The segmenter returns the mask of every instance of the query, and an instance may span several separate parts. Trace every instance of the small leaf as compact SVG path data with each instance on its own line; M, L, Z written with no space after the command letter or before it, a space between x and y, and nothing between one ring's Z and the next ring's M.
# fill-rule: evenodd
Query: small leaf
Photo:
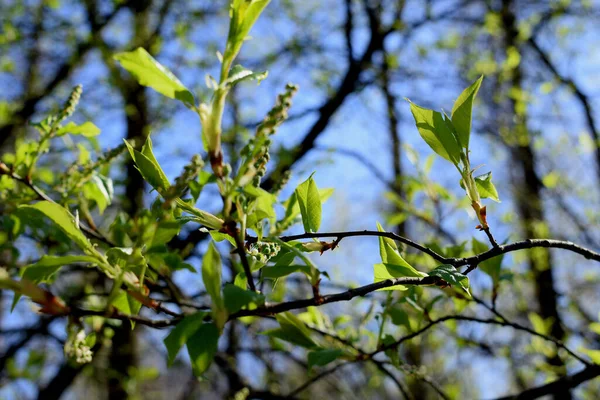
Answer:
M473 103L483 80L483 75L471 85L465 89L456 100L453 106L452 113L452 122L458 134L461 146L468 150L470 137L472 116L472 111Z
M387 312L390 316L393 324L399 326L404 326L411 333L412 329L408 313L404 310L400 304L396 304L389 308L388 308Z
M432 149L436 153L446 159L456 164L460 163L461 149L453 133L444 120L442 114L438 112L420 107L409 101L411 109L416 125L421 136Z
M23 205L18 208L22 210L35 210L35 212L40 212L50 219L74 242L84 251L95 251L90 242L76 224L75 218L67 209L56 203L48 201L41 201L33 205Z
M461 273L455 268L451 265L445 265L445 264L437 267L428 274L431 276L437 276L441 278L446 282L452 286L464 290L470 297L469 288L469 278Z
M600 350L595 349L591 349L583 348L580 350L587 355L591 359L594 364L600 365Z
M167 69L159 63L144 49L140 47L133 51L118 53L113 58L120 63L122 67L132 74L137 79L139 84L149 87L170 98L180 100L190 108L194 107L195 101L192 93Z
M488 171L488 173L478 176L474 178L476 184L477 190L482 198L489 198L494 201L500 203L500 199L499 199L497 190L491 180L492 178L492 173Z
M501 269L501 265L504 255L500 255L479 263L478 268L479 269L491 277L494 283L498 283L500 279ZM472 249L475 254L479 254L484 252L488 250L488 246L474 238L472 240Z
M203 323L200 327L187 341L187 347L191 362L193 371L195 376L201 376L209 367L218 349L219 330L215 324L211 323Z
M223 83L223 85L231 87L239 83L246 81L250 81L255 80L259 83L267 77L268 72L266 71L255 73L248 69L238 64L238 65L233 66L229 74L229 76Z
M177 235L178 235L181 228L182 223L179 221L160 221L157 225L152 241L151 246L152 247L168 243L172 239Z
M321 201L319 191L312 177L314 172L308 179L297 187L295 191L296 197L299 205L305 231L306 232L317 232L320 226L321 220Z
M344 354L341 349L320 349L322 350L310 351L308 354L308 368L309 370L316 366L324 366L334 361Z
M406 277L423 277L428 275L417 270L404 261L404 264L397 265L397 264L384 263L376 264L374 266L374 281L375 283L395 278ZM407 290L407 287L402 285L396 285L389 287L378 289L383 291L390 290Z
M296 272L302 272L310 277L311 272L311 268L306 265L276 265L272 267L266 267L261 270L261 279L277 279L282 278Z
M313 348L318 347L311 337L311 332L299 318L288 312L287 312L276 315L276 318L280 325L280 329L263 332L264 334L278 338L298 345L307 348Z
M164 192L170 185L166 176L156 161L152 152L152 147L150 137L144 146L143 153L136 150L126 141L124 141L135 164L142 176L152 187L160 192ZM150 158L145 154L150 154Z
M210 242L207 250L204 256L202 266L202 276L205 287L213 302L214 306L218 309L223 309L223 300L221 292L221 274L222 266L221 257L213 242Z
M225 306L230 314L232 314L244 308L251 310L263 305L264 305L265 299L262 294L252 291L242 289L235 285L228 284L223 288L224 302Z
M178 353L182 346L187 343L190 338L201 326L206 313L202 312L197 312L181 320L163 341L167 349L168 355L168 365L171 366L175 360Z
M74 122L70 122L56 131L56 136L62 136L66 134L81 135L85 137L92 137L96 136L100 134L100 129L93 123L88 121L80 125L75 124Z
M217 242L221 242L225 240L227 240L232 246L237 247L236 244L235 240L231 235L214 230L210 230L209 233L213 240Z
M21 277L36 283L51 283L54 279L54 275L62 266L77 263L90 263L95 264L99 262L95 257L83 255L55 256L44 255L39 261L23 268L20 272Z

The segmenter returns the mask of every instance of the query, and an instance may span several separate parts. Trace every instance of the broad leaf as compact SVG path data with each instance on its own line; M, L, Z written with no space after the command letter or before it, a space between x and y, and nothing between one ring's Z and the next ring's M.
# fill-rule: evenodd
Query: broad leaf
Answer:
M224 302L225 306L230 314L232 314L244 308L251 310L263 305L265 301L265 297L261 294L256 292L242 289L235 285L228 284L223 288Z
M437 267L433 270L429 272L429 276L436 276L442 278L446 282L452 286L459 289L464 290L470 297L469 288L469 278L461 273L453 266L444 264Z
M500 255L484 261L479 263L478 268L479 269L491 277L494 283L497 283L500 279L501 270L501 266L504 255ZM472 248L474 253L477 254L483 253L489 249L487 245L474 238L472 240Z
M120 63L122 67L134 76L141 85L149 87L170 98L176 99L181 101L189 107L193 107L195 102L193 95L179 80L176 76L158 62L144 49L140 47L133 51L118 53L113 58Z
M445 122L441 113L418 106L410 102L411 111L413 115L416 125L421 136L432 149L435 153L456 164L460 163L461 149L453 133Z
M478 176L474 178L476 184L477 190L482 198L489 198L494 201L499 203L500 201L497 190L492 182L492 173L488 171L488 173Z
M462 147L468 149L470 137L472 116L472 111L473 103L483 80L483 76L482 76L470 86L464 90L456 100L453 106L451 118L458 135Z
M221 242L225 240L227 240L232 246L237 247L236 244L235 240L231 235L214 230L210 230L209 233L213 240L217 242Z
M334 361L344 354L341 349L319 349L321 350L310 351L308 354L308 368L309 370L316 366L324 366Z
M404 261L404 264L397 265L399 264L382 263L374 265L374 283L390 279L404 277L423 277L428 275L417 270ZM389 287L380 289L378 290L407 290L406 286L399 285Z
M311 332L299 318L289 312L286 312L276 315L276 318L280 325L281 329L272 330L263 333L298 345L307 348L313 348L318 347L311 337Z
M23 205L19 207L19 209L28 210L34 210L34 212L40 212L50 219L74 242L84 251L95 251L89 241L76 224L75 218L67 209L56 203L48 201L41 201L33 205Z
M209 367L218 349L219 330L215 324L211 323L204 323L192 335L187 341L187 347L191 362L193 371L195 376L201 376Z
M202 276L205 287L213 302L213 305L218 309L223 308L223 300L221 292L221 274L222 266L221 257L213 242L209 242L208 249L204 255L202 266Z
M404 326L411 333L412 329L408 313L403 309L401 304L396 304L386 310L390 316L393 324L399 326Z
M175 360L177 355L180 350L188 341L192 336L201 326L206 313L202 312L198 312L189 316L188 316L181 320L163 341L167 349L168 355L168 365L171 366Z
M320 226L321 220L321 201L319 191L311 175L308 179L297 187L295 191L296 196L302 217L305 232L317 232Z
M266 267L261 270L261 275L262 279L278 279L289 275L296 272L302 272L310 277L311 272L311 268L306 265L276 265L272 267Z
M35 263L25 267L20 272L21 277L37 284L42 282L47 283L51 283L54 279L54 275L62 266L77 263L98 263L98 261L95 257L82 255L54 256L44 255L40 260Z
M75 124L74 122L70 122L61 128L57 130L56 135L58 136L62 136L66 134L79 135L86 137L92 137L96 136L100 134L100 129L93 123L88 121L80 125Z

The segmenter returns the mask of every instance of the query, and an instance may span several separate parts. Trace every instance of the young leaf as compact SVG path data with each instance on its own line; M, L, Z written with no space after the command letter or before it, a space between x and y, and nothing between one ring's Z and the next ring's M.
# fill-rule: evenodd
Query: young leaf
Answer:
M170 185L168 179L156 161L152 152L152 147L150 138L149 137L141 152L134 149L128 142L124 140L130 154L142 176L152 187L160 192L164 192Z
M56 136L62 136L66 134L81 135L85 137L92 137L96 136L100 134L100 129L94 124L88 121L80 125L70 122L63 127L57 130Z
M280 325L282 333L285 334L283 340L288 340L307 348L312 348L316 347L316 344L311 337L311 332L301 320L290 312L286 312L276 315L276 318Z
M334 361L338 358L343 355L343 351L340 349L319 349L321 350L310 351L308 354L308 368L309 370L316 366L324 366Z
M36 210L33 212L40 212L50 219L74 242L83 250L92 252L95 251L92 245L75 223L75 218L67 209L56 203L48 201L41 201L33 205L23 205L19 207L19 209L28 210Z
M277 279L282 278L296 272L302 272L310 277L311 272L311 268L306 265L274 265L276 266L263 268L261 271L261 279Z
M206 313L202 312L197 312L181 320L163 341L167 349L168 355L168 366L172 365L179 351L183 345L187 343L190 338L201 326Z
M235 247L237 246L235 240L231 235L214 230L210 230L209 233L212 239L217 242L221 242L225 240L227 240L231 245Z
M489 198L494 201L500 203L497 190L492 182L492 173L488 171L488 173L475 177L475 181L477 189L479 193L482 198Z
M203 323L200 327L186 342L189 355L191 360L193 372L195 376L201 376L209 367L218 348L219 330L214 323Z
M254 309L264 304L265 300L264 296L262 294L252 291L245 290L231 284L227 284L223 289L224 301L225 306L230 314L232 314L240 310L245 307L248 309Z
M216 309L223 309L223 300L221 292L221 274L222 264L220 255L213 242L210 242L207 250L204 256L202 266L202 276L205 287L213 302Z
M49 283L53 281L54 275L62 266L77 263L97 263L98 261L95 257L83 255L53 256L45 255L35 263L25 267L20 272L21 277L37 284L42 282Z
M423 277L428 275L415 269L403 260L405 263L401 264L379 263L374 265L374 283L400 277ZM407 288L403 284L380 289L378 290L406 290Z
M470 86L464 90L454 103L451 116L452 122L457 132L462 147L468 149L470 137L472 116L472 111L473 103L483 80L483 76L482 76Z
M318 188L311 175L308 179L297 187L295 191L296 197L299 205L305 231L306 232L317 232L320 226L321 220L321 201Z
M409 101L412 114L419 132L422 137L431 148L439 155L456 164L460 163L461 148L452 132L444 120L442 114L438 112L420 107Z
M497 283L500 279L501 270L501 266L504 255L500 255L479 263L478 269L482 271L491 277L494 283ZM475 254L479 254L484 252L488 250L488 246L474 238L472 240L472 249Z
M405 326L409 332L413 331L412 330L410 319L408 313L404 310L400 304L396 304L386 310L390 316L393 324L399 326Z
M455 268L451 265L445 265L445 264L437 267L428 274L431 276L437 276L441 278L446 282L452 286L464 290L470 297L469 288L469 278L461 273Z
M114 59L120 63L122 67L132 74L137 80L139 84L149 87L168 97L182 101L185 105L191 108L194 107L195 101L192 93L167 69L159 63L144 49L140 47L133 51L129 52L124 52L114 55Z
M229 74L229 77L222 83L225 85L230 87L242 82L256 80L258 84L267 77L268 73L267 71L260 72L256 73L238 64L238 65L233 66Z

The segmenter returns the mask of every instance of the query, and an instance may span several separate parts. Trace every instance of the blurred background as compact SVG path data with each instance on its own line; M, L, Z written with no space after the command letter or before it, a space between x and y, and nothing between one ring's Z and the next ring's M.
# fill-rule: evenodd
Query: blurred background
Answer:
M463 0L334 0L272 1L257 23L237 60L246 67L270 72L266 81L236 86L227 105L224 136L226 156L234 166L240 150L288 82L300 85L288 121L278 130L264 187L268 188L290 167L293 177L280 198L285 199L314 171L318 187L336 189L324 207L322 231L374 229L377 220L390 230L454 255L472 254L472 237L486 243L458 183L458 174L445 160L435 157L419 135L405 98L428 108L451 110L455 97L481 75L485 77L474 108L471 162L482 174L491 170L502 203L486 201L491 229L499 243L538 237L564 239L600 251L600 137L600 5L597 1ZM170 179L176 176L195 153L202 153L199 118L180 104L141 86L112 60L112 54L142 46L202 98L207 101L206 74L218 76L217 50L223 50L228 28L228 1L139 0L0 0L0 155L14 152L15 144L37 135L26 123L38 120L64 102L74 85L83 84L83 97L73 121L93 121L103 132L96 139L56 142L42 161L40 184L52 188L52 174L61 173L84 152L106 151L127 140L152 136L157 157ZM0 397L10 399L140 398L145 399L228 398L247 383L286 393L307 379L305 352L286 345L271 346L269 338L257 334L270 325L232 323L220 343L223 359L213 365L202 383L194 378L185 354L168 370L163 338L169 331L116 325L111 346L101 348L90 366L76 367L65 362L62 347L65 339L64 320L41 318L22 300L11 314L12 292L2 291L0 314ZM438 398L428 378L455 399L492 398L513 393L578 370L582 366L516 330L460 322L437 327L401 348L400 359L408 367L392 373L407 384L414 399ZM571 253L539 250L506 255L497 280L477 269L470 275L473 293L518 323L530 326L533 314L548 322L547 333L575 348L600 349L599 308L600 272L595 264ZM380 261L376 238L346 238L338 249L312 258L332 279L323 281L323 292L330 293L373 281L372 265ZM324 378L301 394L307 398L399 398L394 380L368 365L356 364ZM127 157L120 157L111 170L116 199L96 221L100 229L110 226L120 209L132 215L155 198ZM320 309L339 331L371 344L378 327L376 316L386 298L380 293L348 303L334 303ZM15 243L0 231L0 264L14 270L47 254L53 243L36 244L22 237ZM463 313L491 317L481 305L441 294L440 289L426 289L420 300L439 313ZM197 271L207 242L205 234L190 225L172 244ZM64 271L53 286L56 292L77 291L89 284L89 272ZM173 277L185 293L201 301L203 292L201 274L178 270ZM291 277L277 288L281 300L310 296L310 287ZM598 399L600 380L586 382L564 398ZM198 207L217 212L221 204L218 192L203 192ZM407 257L417 268L428 270L431 261L409 251ZM390 333L397 337L411 328L401 325ZM233 280L226 268L225 280Z

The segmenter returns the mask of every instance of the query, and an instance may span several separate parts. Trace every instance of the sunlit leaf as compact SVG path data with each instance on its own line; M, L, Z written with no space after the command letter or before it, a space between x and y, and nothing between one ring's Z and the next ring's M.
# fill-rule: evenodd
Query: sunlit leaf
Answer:
M120 63L122 67L135 76L139 84L149 87L170 98L176 99L181 101L189 107L193 107L195 102L193 95L179 80L175 75L157 61L144 49L140 47L133 51L118 53L113 58Z

